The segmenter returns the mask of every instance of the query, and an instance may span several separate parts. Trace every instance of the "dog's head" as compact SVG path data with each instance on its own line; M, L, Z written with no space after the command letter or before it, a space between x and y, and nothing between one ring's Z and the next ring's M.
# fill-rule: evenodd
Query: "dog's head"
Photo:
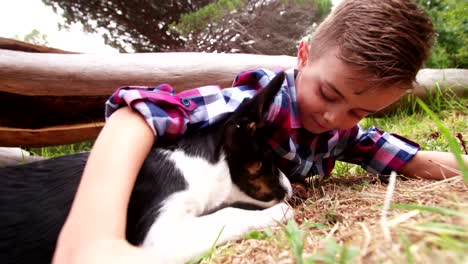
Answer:
M281 72L263 89L250 99L246 99L230 117L225 123L223 137L223 148L227 158L233 182L238 186L240 190L252 198L265 202L281 200L291 195L291 186L289 181L274 163L274 154L270 146L266 140L266 130L265 117L276 95L280 89L285 77L284 72Z

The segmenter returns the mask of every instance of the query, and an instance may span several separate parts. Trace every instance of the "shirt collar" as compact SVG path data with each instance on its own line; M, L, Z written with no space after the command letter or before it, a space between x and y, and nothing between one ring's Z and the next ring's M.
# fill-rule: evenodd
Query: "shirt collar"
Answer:
M300 119L300 115L298 105L297 97L297 93L295 83L295 79L297 75L297 70L293 68L292 68L285 71L287 77L286 82L287 82L287 86L290 97L290 111L291 129L297 129L302 128L302 123Z

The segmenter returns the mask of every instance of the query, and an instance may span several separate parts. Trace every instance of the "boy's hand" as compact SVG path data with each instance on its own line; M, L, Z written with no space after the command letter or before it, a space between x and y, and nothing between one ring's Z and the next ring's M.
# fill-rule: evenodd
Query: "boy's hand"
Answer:
M83 263L100 263L114 263L118 264L123 263L154 263L155 260L149 252L144 250L144 249L133 246L123 239L117 238L102 238L91 241L86 245L73 248L57 250L55 253L54 258L52 263L56 264L60 264L64 263L68 264Z
M456 176L461 175L461 171L460 170L453 154L448 152L430 151L418 151L416 155L400 170L400 173L410 177L427 179L440 180ZM466 167L468 167L468 155L462 155Z

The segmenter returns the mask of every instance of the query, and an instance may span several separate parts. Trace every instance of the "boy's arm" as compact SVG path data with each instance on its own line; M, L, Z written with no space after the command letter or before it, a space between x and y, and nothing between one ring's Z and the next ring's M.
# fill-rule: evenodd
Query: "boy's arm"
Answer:
M453 154L448 152L430 151L418 151L414 157L407 163L401 168L400 173L410 177L415 177L419 178L439 180L452 177L454 176L461 175L460 169L457 163ZM462 155L466 167L468 167L468 155Z
M146 252L127 243L125 236L126 217L128 202L138 173L155 140L155 136L141 115L127 107L123 107L115 112L108 120L99 135L94 145L88 160L74 201L69 215L64 226L61 231L54 256L54 263L143 263L151 261Z

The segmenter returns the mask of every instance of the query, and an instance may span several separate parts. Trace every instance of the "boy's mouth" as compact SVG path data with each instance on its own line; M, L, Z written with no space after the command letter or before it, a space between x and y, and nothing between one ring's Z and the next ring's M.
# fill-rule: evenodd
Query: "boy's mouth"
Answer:
M328 130L329 130L331 129L326 126L321 123L323 122L318 121L317 118L313 117L311 119L315 124L315 125L321 129Z
M319 133L331 130L333 129L327 127L321 123L315 118L314 117L310 117L306 120L308 124L306 128L307 129L312 132Z

